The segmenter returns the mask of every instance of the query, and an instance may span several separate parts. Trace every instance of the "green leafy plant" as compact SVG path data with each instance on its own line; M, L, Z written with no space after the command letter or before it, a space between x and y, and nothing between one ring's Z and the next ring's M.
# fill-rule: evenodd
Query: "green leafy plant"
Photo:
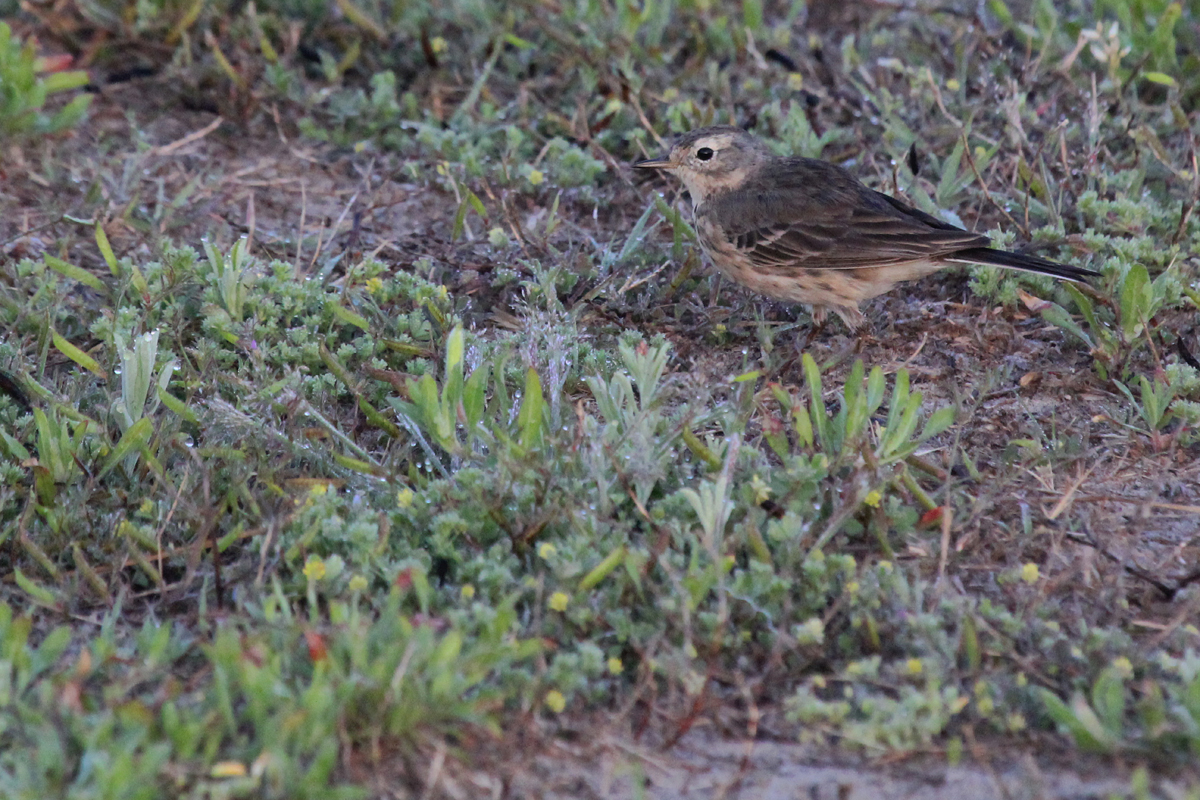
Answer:
M418 434L423 431L439 447L458 461L471 454L473 446L480 442L491 449L498 445L520 458L542 443L547 409L540 379L533 367L526 370L523 396L513 425L503 422L509 403L502 366L496 370L492 412L483 426L487 390L491 371L487 364L482 365L464 379L464 333L461 326L456 326L447 337L445 360L441 388L430 372L408 382L409 400L388 398L403 422Z
M1152 381L1144 376L1138 375L1139 398L1135 398L1133 391L1124 382L1116 381L1115 385L1126 397L1130 406L1140 418L1141 426L1125 426L1131 429L1149 435L1154 450L1160 452L1166 449L1187 431L1187 427L1195 423L1200 416L1194 404L1179 399L1179 386L1172 382L1169 374L1167 380L1162 380L1157 377Z
M171 359L158 370L157 379L154 374L158 350L159 330L136 336L132 348L126 346L124 339L118 334L114 337L120 360L121 396L116 406L118 423L123 431L129 429L140 420L154 411L159 402L159 394L165 392L178 365L177 359ZM159 392L152 393L151 389L156 385Z
M1161 76L1167 80L1174 80L1169 76L1176 71L1179 65L1177 50L1176 28L1183 15L1183 4L1174 0L1098 0L1093 9L1098 20L1115 18L1119 26L1115 28L1128 53L1137 59L1147 62L1145 69L1169 74ZM1104 26L1102 22L1098 22L1097 29L1102 31ZM1108 60L1097 54L1098 61Z
M658 406L658 387L670 353L670 343L660 342L650 345L643 341L634 344L623 340L617 347L624 370L614 370L610 376L592 375L585 379L596 402L600 419L606 424L597 426L591 432L596 438L597 459L605 452L625 465L627 476L639 501L645 503L663 476L678 437L687 435L667 421ZM710 459L716 458L692 435L696 448ZM615 479L611 472L598 470L603 485Z
M85 86L89 76L83 71L51 72L47 75L47 62L37 57L32 41L23 43L14 36L9 25L0 20L0 140L56 133L75 126L83 119L92 99L92 95L84 94L78 95L57 111L50 113L44 110L47 100L53 95Z
M70 423L53 410L49 414L36 407L33 412L37 431L38 465L35 469L35 474L46 482L38 482L45 502L53 495L52 485L66 485L78 479L83 474L79 464L86 462L82 450L88 431L88 423Z
M806 352L802 357L802 365L810 393L810 402L790 405L795 430L801 443L810 449L820 444L820 451L829 457L834 467L852 462L860 456L862 447L868 440L870 420L881 407L886 396L886 382L881 367L875 366L864 384L864 366L861 360L856 360L844 385L836 413L830 413L825 402L821 374L814 359ZM881 466L901 461L914 453L921 444L947 429L954 421L955 413L953 407L944 407L931 414L918 435L917 430L923 405L923 393L910 391L908 371L901 369L896 374L885 424L879 428L871 453L875 462ZM789 398L784 395L777 395L782 403Z
M210 280L221 308L232 323L237 324L243 320L245 307L249 291L255 279L250 270L252 258L246 250L247 242L245 237L234 242L227 257L219 252L211 242L205 242L204 246L211 270Z
M9 666L0 682L7 720L21 722L0 728L0 793L13 797L62 796L74 793L152 798L166 793L175 797L250 796L353 798L364 796L337 771L339 748L362 749L378 758L380 745L414 747L426 736L471 731L498 733L496 675L527 662L542 649L538 641L512 639L513 611L503 609L486 624L439 632L402 612L402 592L393 591L384 604L388 611L375 620L359 609L360 600L335 602L339 625L313 624L278 593L249 609L256 627L222 626L202 648L169 626L150 622L121 637L108 626L75 642L79 656L62 658L73 640L69 628L59 627L31 642L31 619L0 603L0 660ZM197 667L212 674L211 690L156 697L145 688Z
M483 416L485 397L490 370L486 364L475 370L464 380L464 332L461 326L456 326L447 337L442 387L440 391L434 376L428 373L408 383L410 402L393 397L390 401L404 420L411 420L430 436L441 449L455 456L462 456L481 434L479 424ZM460 421L463 425L463 434L459 433Z
M1060 728L1066 731L1082 750L1098 753L1130 752L1170 757L1174 754L1190 753L1194 757L1200 754L1200 674L1196 670L1195 652L1190 652L1156 681L1148 679L1131 685L1131 663L1125 658L1106 668L1095 678L1089 697L1076 691L1066 703L1055 692L1042 688L1039 693L1047 713Z
M1089 347L1097 370L1103 379L1111 377L1125 380L1132 357L1137 350L1151 342L1151 320L1169 301L1169 295L1178 288L1177 278L1165 271L1152 282L1144 265L1135 264L1129 270L1120 286L1120 293L1115 315L1106 307L1097 305L1090 296L1071 284L1064 284L1064 288L1074 301L1086 325L1077 323L1064 308L1054 303L1047 303L1041 313L1045 319L1069 332Z

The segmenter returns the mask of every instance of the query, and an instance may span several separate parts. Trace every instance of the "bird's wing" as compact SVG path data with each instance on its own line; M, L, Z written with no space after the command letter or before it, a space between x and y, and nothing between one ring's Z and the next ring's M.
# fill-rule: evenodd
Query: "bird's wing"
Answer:
M895 199L858 185L833 192L764 191L714 198L703 211L720 224L730 242L756 266L768 270L780 268L848 269L895 264L942 257L965 248L987 247L987 237L956 228Z

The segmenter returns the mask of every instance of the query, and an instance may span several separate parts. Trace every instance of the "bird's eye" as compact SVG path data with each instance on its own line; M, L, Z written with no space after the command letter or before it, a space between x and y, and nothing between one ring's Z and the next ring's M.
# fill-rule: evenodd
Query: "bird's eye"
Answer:
M697 149L696 156L699 160L706 161L711 159L715 153L711 148L705 147Z

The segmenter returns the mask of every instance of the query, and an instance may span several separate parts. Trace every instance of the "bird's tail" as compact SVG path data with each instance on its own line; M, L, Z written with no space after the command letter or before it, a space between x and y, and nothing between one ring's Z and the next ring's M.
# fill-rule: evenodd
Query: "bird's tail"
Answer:
M995 266L1048 275L1058 278L1078 282L1087 282L1088 278L1100 276L1098 272L1083 268L1067 265L1034 256L989 248L972 248L954 252L945 259L954 262Z

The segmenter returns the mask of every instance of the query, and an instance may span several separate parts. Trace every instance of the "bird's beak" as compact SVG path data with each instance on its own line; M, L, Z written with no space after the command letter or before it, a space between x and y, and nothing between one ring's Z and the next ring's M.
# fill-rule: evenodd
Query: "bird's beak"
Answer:
M642 160L634 163L632 166L636 168L651 169L670 169L675 166L668 157L661 157L652 159Z

